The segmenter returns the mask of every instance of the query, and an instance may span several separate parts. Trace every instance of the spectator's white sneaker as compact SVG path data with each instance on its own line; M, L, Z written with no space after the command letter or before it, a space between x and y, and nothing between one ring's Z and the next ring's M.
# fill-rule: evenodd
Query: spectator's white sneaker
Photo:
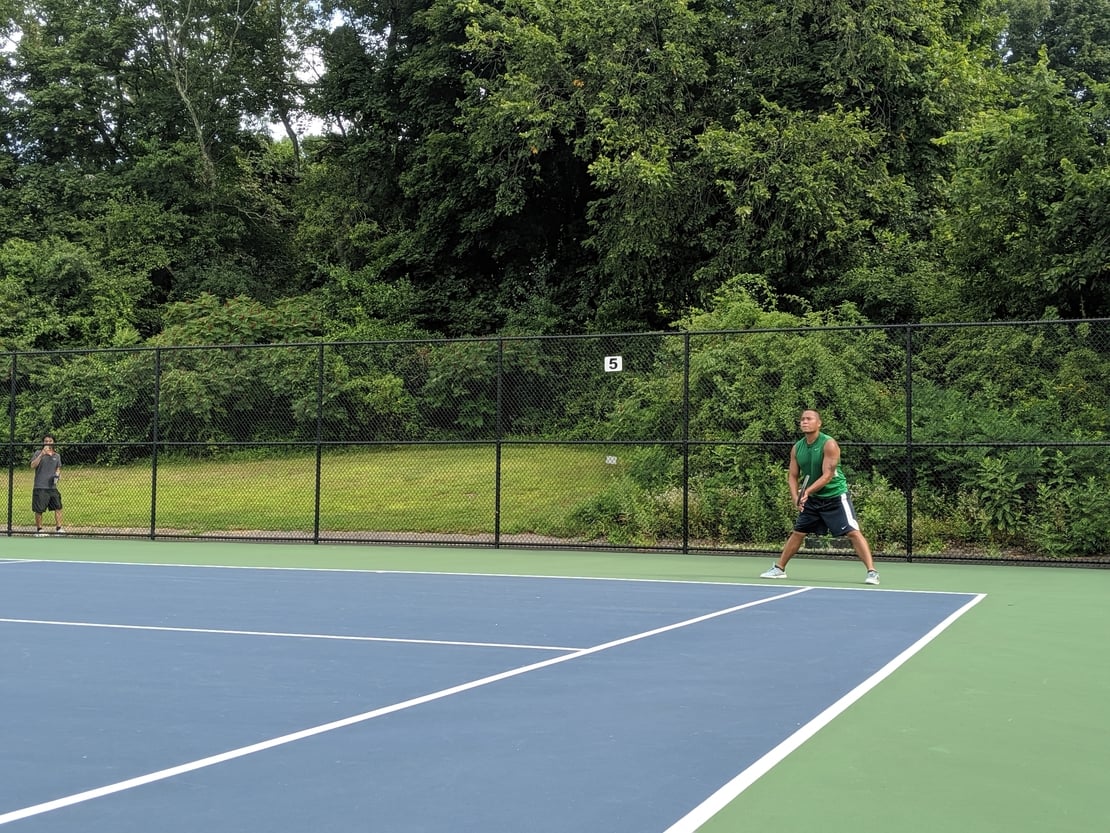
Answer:
M760 578L771 579L782 579L787 578L786 572L776 564L769 569L761 574Z
M56 527L55 534L65 534L66 530L62 527L58 526L60 527Z
M38 528L35 533L33 537L47 537L47 533L42 530L44 529Z

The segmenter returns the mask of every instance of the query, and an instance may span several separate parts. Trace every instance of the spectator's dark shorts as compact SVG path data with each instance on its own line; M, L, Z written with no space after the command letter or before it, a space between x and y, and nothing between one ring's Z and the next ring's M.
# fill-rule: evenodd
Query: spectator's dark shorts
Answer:
M37 514L47 511L57 511L63 508L61 495L57 488L34 488L32 496L32 511Z
M826 498L812 496L808 497L801 512L795 520L794 531L817 535L829 533L837 537L842 536L854 530L859 530L859 524L849 494L846 492L842 495Z

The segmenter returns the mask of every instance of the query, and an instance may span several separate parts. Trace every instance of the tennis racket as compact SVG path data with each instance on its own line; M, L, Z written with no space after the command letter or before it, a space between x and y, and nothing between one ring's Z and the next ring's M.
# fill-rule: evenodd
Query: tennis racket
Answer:
M798 498L795 504L800 507L801 503L801 498L807 486L810 481L810 476L806 475L799 487L798 494Z

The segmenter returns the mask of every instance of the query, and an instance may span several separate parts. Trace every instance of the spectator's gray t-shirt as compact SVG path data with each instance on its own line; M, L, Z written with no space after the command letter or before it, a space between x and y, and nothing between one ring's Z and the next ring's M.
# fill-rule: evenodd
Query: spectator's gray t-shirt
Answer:
M34 483L33 489L46 489L55 487L54 478L57 471L61 466L61 462L60 455L56 452L51 455L43 454L40 459L39 465L35 468Z

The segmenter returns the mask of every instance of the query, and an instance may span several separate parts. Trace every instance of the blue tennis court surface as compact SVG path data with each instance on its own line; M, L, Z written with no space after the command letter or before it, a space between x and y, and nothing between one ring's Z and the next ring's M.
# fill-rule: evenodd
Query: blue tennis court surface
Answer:
M9 561L0 564L0 825L19 833L297 833L327 831L535 833L582 831L684 833L917 651L980 598L964 594L624 580Z

